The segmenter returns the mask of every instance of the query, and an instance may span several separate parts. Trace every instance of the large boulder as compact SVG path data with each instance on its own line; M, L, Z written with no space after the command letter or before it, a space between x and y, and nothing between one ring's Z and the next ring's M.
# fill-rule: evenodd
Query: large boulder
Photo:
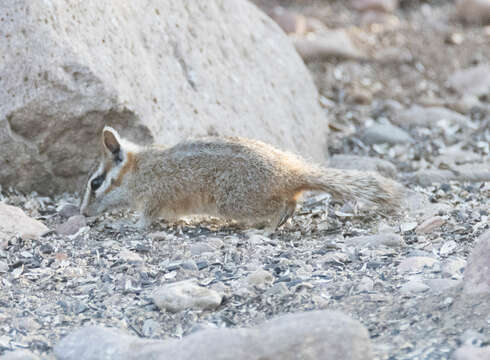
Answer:
M142 1L88 0L74 3L61 0L40 1L22 0L5 0L0 3L0 178L0 184L47 193L75 190L96 157L100 131L105 124L109 124L134 141L145 144L155 142L170 145L186 137L210 134L237 135L260 139L319 161L323 159L326 147L327 121L317 101L317 92L308 71L286 36L273 21L245 0L146 0Z
M94 326L85 327L77 330L61 340L53 349L57 360L110 360L123 359L132 360L143 359L166 360L205 360L209 359L220 360L230 359L239 360L291 360L295 359L312 360L320 359L327 360L372 360L372 351L368 332L361 323L340 312L324 310L279 316L255 328L219 329L209 329L196 332L179 340L148 340L131 336L120 330Z

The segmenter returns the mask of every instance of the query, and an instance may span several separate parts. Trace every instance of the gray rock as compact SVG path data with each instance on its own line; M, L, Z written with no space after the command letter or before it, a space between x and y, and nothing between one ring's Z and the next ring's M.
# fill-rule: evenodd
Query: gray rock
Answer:
M152 297L153 301L161 310L165 310L173 313L182 311L186 309L192 309L211 310L217 308L221 303L222 297L216 291L200 286L193 280L186 280L183 281L167 284L156 289L153 293Z
M160 324L156 321L152 319L149 319L145 321L142 327L142 331L144 336L147 337L151 337L161 329L161 328Z
M461 282L462 281L451 279L429 279L425 281L428 286L429 286L430 290L431 291L435 293L441 293L460 284Z
M305 62L319 61L335 57L349 59L363 59L367 58L366 54L356 46L344 29L336 30L322 32L320 35L312 38L298 37L293 37L294 46Z
M269 285L273 282L274 278L272 274L269 272L261 268L260 268L255 271L247 276L247 281L250 285L260 287L258 288L263 288Z
M197 242L199 243L192 244L190 247L190 251L191 255L195 255L195 256L204 254L205 253L211 253L215 251L216 249L212 246L211 245L206 243L207 242Z
M438 261L433 258L421 256L413 256L415 257L410 257L403 260L398 266L398 272L402 273L411 272L419 272L424 270L424 268L430 268L434 266Z
M405 245L403 238L399 235L392 233L381 233L375 235L367 236L363 236L351 238L344 239L344 243L347 245L354 246L362 248L375 248L380 246L393 247L401 247Z
M418 234L428 234L444 225L446 221L446 219L440 216L434 216L427 219L416 227L415 232Z
M39 360L40 358L36 355L26 350L16 350L12 352L8 352L1 356L0 355L0 360Z
M384 143L388 143L393 145L407 143L412 143L413 139L407 132L400 128L396 126L389 124L374 124L364 130L362 137L364 142L371 145L375 144Z
M421 280L419 279L412 279L407 282L407 283L403 284L401 288L400 287L400 292L404 294L414 294L421 293L427 291L430 287Z
M0 203L0 240L4 239L8 239L13 236L18 235L24 239L36 239L49 230L44 224L26 215L22 209L2 203Z
M60 341L53 349L57 360L110 360L114 359L197 360L206 359L223 360L232 358L236 360L257 360L261 359L278 360L291 360L295 359L312 360L320 359L327 360L372 360L371 346L367 330L358 322L339 312L331 311L312 311L304 313L285 315L269 321L255 328L247 329L212 329L194 332L181 340L151 341L130 336L120 330L91 326L77 330Z
M352 5L355 9L360 11L377 12L393 12L398 6L398 0L352 0Z
M454 360L486 360L490 359L490 346L480 347L476 347L468 345L465 345L455 351L452 358Z
M89 0L81 2L75 7L63 0L52 0L47 3L27 0L0 2L0 18L9 19L2 24L2 33L10 35L0 37L0 51L3 55L0 76L2 84L0 88L0 184L16 186L20 190L53 193L76 191L98 154L99 132L105 124L110 124L131 140L145 144L155 142L170 145L189 136L212 134L244 136L263 140L285 149L295 151L319 161L323 161L328 123L318 103L318 94L310 74L288 38L270 18L246 0L211 0L204 3L186 0L120 2L111 0Z
M490 257L490 230L488 230L479 237L478 241L470 255L464 274L463 287L464 292L468 295L482 293L490 293L490 265L489 261Z
M461 95L472 95L478 97L490 94L490 65L480 65L465 69L458 70L450 76L446 84Z
M86 226L86 220L84 216L82 215L76 215L71 217L64 223L59 225L56 229L57 233L61 235L66 235L64 236L76 234L82 227Z
M64 204L59 211L59 214L64 217L67 218L80 214L80 210L78 206L71 204Z
M329 167L341 169L355 170L366 171L375 171L386 177L395 178L397 173L396 167L391 162L382 159L364 156L348 155L341 154L332 156L329 162Z
M409 126L413 127L418 126L431 127L437 124L441 120L445 120L449 122L449 124L457 124L462 126L466 126L470 123L468 118L454 111L441 107L422 107L414 104L413 106L395 114L391 120L396 124L402 126Z

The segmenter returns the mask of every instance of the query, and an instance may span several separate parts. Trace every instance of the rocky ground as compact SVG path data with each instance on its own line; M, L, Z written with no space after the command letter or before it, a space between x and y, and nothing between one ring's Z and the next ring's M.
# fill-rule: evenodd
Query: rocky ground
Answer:
M262 332L281 328L281 320L263 325L264 321L284 314L315 310L338 310L359 321L345 325L362 332L363 326L369 331L369 339L347 330L346 343L359 350L372 343L374 359L483 359L490 346L490 285L481 273L490 260L484 247L469 257L479 237L481 244L488 243L490 183L490 27L461 23L452 1L400 1L400 7L383 12L353 10L342 1L279 1L293 18L315 25L309 30L293 28L292 40L324 39L332 28L340 29L353 41L350 55L333 51L306 59L320 92L322 104L330 119L330 166L374 170L403 183L408 190L401 214L384 218L357 204L335 204L325 195L309 195L291 222L269 237L259 230L243 229L214 220L156 224L147 232L134 230L135 214L116 212L88 220L76 214L77 197L66 194L54 199L3 188L0 201L20 208L38 223L15 212L16 221L10 225L4 216L0 233L0 354L23 348L47 360L56 357L52 349L66 335L83 326L97 324L126 330L129 334L146 339L178 339L214 329L265 326ZM84 358L77 346L67 341L54 349L58 359ZM214 347L232 351L227 340L216 340ZM112 339L110 333L97 329L92 332L102 338ZM340 330L348 321L334 316ZM310 323L303 318L296 325L300 329ZM13 208L1 208L1 212L12 215ZM454 350L469 345L472 350Z

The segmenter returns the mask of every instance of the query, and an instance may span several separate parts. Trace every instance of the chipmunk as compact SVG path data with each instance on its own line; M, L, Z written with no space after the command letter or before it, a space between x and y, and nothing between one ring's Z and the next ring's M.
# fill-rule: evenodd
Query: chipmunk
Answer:
M89 177L81 203L81 213L87 216L93 216L111 208L128 207L138 210L141 214L137 227L145 228L161 216L168 221L187 215L210 215L229 220L237 220L253 226L265 223L267 231L273 231L285 223L293 214L301 194L309 190L327 192L337 199L356 199L379 206L385 211L396 210L401 198L401 192L398 184L375 173L325 168L308 163L297 155L277 149L260 141L236 137L212 137L184 141L172 147L167 148L156 145L142 147L121 138L113 128L106 126L102 132L102 159L96 171Z

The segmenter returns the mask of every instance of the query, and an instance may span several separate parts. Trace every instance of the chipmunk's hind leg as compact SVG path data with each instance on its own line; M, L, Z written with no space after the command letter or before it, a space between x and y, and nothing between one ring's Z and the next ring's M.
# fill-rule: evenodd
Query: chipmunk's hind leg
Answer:
M269 224L266 228L266 232L274 232L278 228L286 223L293 215L295 211L296 207L296 200L292 199L284 202L281 207L276 210L270 218Z

